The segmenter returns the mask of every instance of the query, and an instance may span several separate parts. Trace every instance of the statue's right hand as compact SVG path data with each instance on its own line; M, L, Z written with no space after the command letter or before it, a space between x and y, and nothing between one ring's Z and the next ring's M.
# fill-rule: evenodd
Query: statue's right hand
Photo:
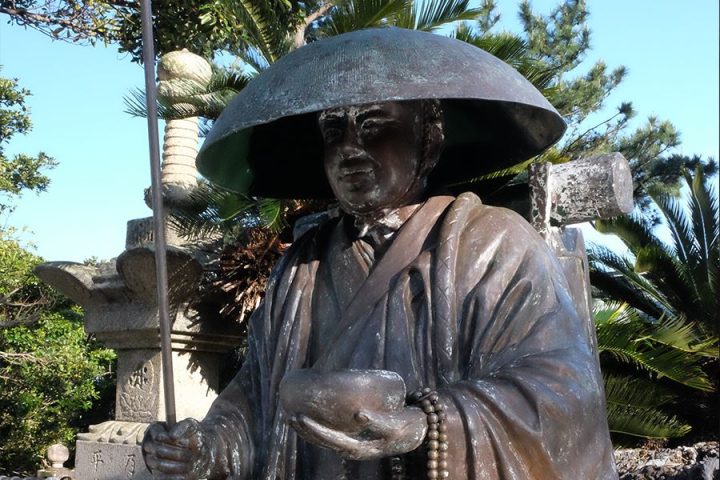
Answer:
M208 477L209 455L208 439L200 423L196 420L190 418L179 422L169 429L164 422L156 422L150 425L145 434L142 445L142 449L146 465L155 478L171 480L194 480Z

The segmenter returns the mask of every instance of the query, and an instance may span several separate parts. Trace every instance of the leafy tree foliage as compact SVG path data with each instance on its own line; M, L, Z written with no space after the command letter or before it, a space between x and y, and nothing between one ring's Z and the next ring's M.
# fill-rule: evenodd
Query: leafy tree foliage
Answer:
M89 1L57 0L1 0L0 13L7 15L9 23L37 30L53 39L80 44L117 43L120 50L128 52L134 61L142 61L140 2L133 0L93 0ZM218 32L202 22L198 14L207 2L196 0L154 0L153 7L156 35L156 51L160 54L179 49L187 48L201 55L210 56L216 51L228 47L228 39L220 36Z
M0 13L7 15L9 23L35 29L53 39L73 42L94 44L97 40L108 41L113 39L113 33L118 23L118 16L123 14L127 8L133 9L139 6L138 2L121 0L101 1L88 1L80 2L61 0L1 0L0 5Z
M106 410L112 391L113 378L110 368L114 354L87 337L84 332L80 310L39 280L33 273L33 269L41 260L19 244L13 237L13 229L0 228L0 440L0 473L31 474L40 465L45 448L53 443L60 442L71 445L76 432L90 423L85 413L93 407L98 411ZM9 214L22 192L43 192L51 181L42 171L55 165L55 160L41 152L35 156L20 154L11 157L5 154L5 148L15 135L28 133L32 125L25 101L30 92L18 86L16 79L0 78L0 213ZM97 403L102 396L106 402Z
M25 190L40 192L45 190L49 183L49 178L41 171L56 166L55 160L42 152L34 156L23 154L8 156L5 152L8 142L17 134L23 135L31 131L32 125L25 99L31 93L18 85L18 80L0 77L0 215L11 210L15 199Z
M76 433L91 422L86 413L92 409L107 414L113 391L113 377L111 366L115 354L84 334L81 311L41 282L31 271L42 260L24 249L6 233L0 232L0 439L0 471L4 473L30 474L39 466L46 447L58 441L72 446Z

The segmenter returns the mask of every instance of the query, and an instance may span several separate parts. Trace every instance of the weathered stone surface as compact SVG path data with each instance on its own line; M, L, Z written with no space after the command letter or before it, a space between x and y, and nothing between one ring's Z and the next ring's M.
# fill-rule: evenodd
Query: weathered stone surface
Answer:
M546 240L557 258L568 280L569 290L580 317L584 320L586 333L593 343L596 344L595 327L592 317L590 282L588 261L582 232L576 228L564 228L550 227Z
M145 466L140 446L117 443L104 443L79 440L77 444L76 459L76 479L81 480L151 480L152 476Z
M108 421L101 424L90 426L89 432L78 434L78 439L87 442L112 443L116 443L132 445L139 445L149 424L144 423L121 421Z
M609 218L629 213L633 207L633 191L632 178L628 163L622 155L617 153L594 156L581 160L550 166L548 191L551 203L551 222L556 225L567 225L596 219Z
M556 165L545 163L531 164L529 171L529 184L531 192L531 223L541 233L546 235L552 225L557 227L599 219L611 218L629 213L633 209L632 178L628 163L620 153L611 153Z
M160 57L158 64L157 74L161 84L169 88L167 82L171 80L186 81L192 81L200 83L207 83L210 79L212 72L211 65L203 58L185 49L177 51L170 52ZM163 90L160 94L164 96L180 96L186 89L180 88L177 90Z
M616 461L620 475L620 480L715 480L720 478L720 458L718 441L700 443L690 446L682 446L672 449L665 448L657 449L620 449L615 452Z
M197 186L198 175L195 164L198 148L198 118L189 113L187 118L168 120L165 127L162 156L163 160L161 181L163 186L163 199L168 206L179 206L191 204L190 194ZM158 93L163 101L172 105L182 111L192 112L193 106L187 102L188 88L195 86L202 86L207 84L212 74L211 66L205 59L185 50L167 53L160 58L158 66Z

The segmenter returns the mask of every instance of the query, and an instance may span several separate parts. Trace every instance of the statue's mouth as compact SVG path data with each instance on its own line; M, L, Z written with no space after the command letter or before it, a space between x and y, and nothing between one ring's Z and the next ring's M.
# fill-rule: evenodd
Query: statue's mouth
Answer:
M374 175L375 169L369 165L365 167L354 167L341 169L339 172L339 176L340 180L345 181L351 181L354 179L358 179L367 176Z
M378 165L372 158L367 155L360 155L352 157L346 158L340 163L338 170L338 180L344 182L364 181L370 178L374 178Z

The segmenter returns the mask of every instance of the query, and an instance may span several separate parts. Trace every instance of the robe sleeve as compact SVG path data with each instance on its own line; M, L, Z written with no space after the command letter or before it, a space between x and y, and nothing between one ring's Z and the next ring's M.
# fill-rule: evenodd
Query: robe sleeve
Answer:
M598 359L575 308L570 299L566 280L558 263L540 236L520 217L507 210L476 205L470 209L461 232L453 221L445 224L455 231L442 233L451 242L438 248L439 261L455 265L454 286L441 278L439 287L454 300L446 328L455 338L452 353L442 341L435 347L438 366L447 383L438 389L446 405L449 447L448 460L451 465L466 465L466 479L596 479L617 478L607 429L605 404ZM443 319L436 319L436 325L442 327ZM443 357L453 359L443 366Z
M309 311L312 298L312 288L317 262L312 256L315 232L311 231L295 242L274 268L270 277L263 302L250 318L247 356L241 370L214 402L202 424L210 439L209 444L212 469L209 479L228 478L242 480L261 478L283 478L287 462L293 463L295 454L289 450L287 438L295 438L277 405L278 385L287 371L302 366L305 356L310 320Z
M227 479L248 480L253 478L256 445L258 440L254 432L256 428L254 419L258 410L258 391L259 385L257 377L257 356L250 341L248 356L240 371L214 402L202 423L203 429L208 436L210 474L208 479ZM262 314L262 306L254 315Z

